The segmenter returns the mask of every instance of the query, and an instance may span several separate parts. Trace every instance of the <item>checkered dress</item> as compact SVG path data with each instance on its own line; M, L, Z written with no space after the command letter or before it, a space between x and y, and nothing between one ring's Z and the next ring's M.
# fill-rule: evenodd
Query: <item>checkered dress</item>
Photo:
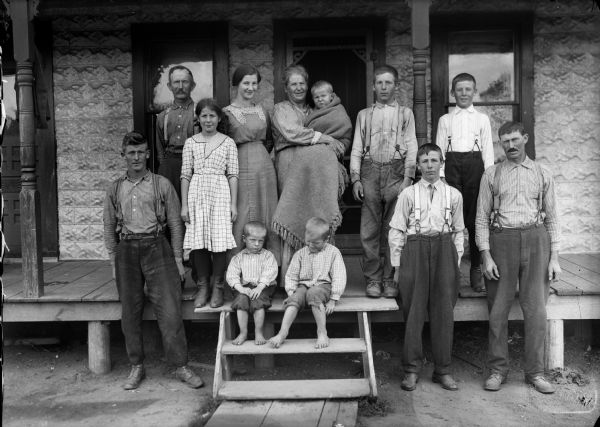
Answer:
M233 140L225 135L219 133L207 139L201 134L197 134L186 140L182 157L181 178L189 180L188 202L190 222L186 230L183 247L188 250L207 249L212 252L223 252L236 246L232 232L231 211L231 199L228 178L233 176L238 177L238 162L237 149Z

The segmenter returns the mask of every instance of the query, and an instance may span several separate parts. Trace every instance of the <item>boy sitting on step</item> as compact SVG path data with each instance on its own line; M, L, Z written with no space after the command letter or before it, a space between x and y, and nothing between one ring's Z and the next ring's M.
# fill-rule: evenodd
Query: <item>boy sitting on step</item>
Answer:
M252 221L244 225L242 240L246 247L233 257L227 269L226 280L233 290L235 295L231 308L236 311L240 333L233 341L233 345L241 345L246 341L248 333L248 321L249 313L253 314L255 326L255 345L262 345L267 342L263 333L265 310L271 306L271 296L275 287L278 268L274 255L263 247L267 234L267 228L262 222Z
M285 278L285 289L288 295L284 301L285 311L279 333L268 341L275 348L279 347L287 337L291 325L295 319L299 310L308 305L310 306L317 325L317 340L314 348L323 348L329 346L329 340L326 329L326 316L333 313L336 304L344 292L346 284L346 270L341 253L336 247L328 243L330 236L330 230L328 222L321 218L313 217L307 221L305 232L305 240L306 246L295 253L288 268Z

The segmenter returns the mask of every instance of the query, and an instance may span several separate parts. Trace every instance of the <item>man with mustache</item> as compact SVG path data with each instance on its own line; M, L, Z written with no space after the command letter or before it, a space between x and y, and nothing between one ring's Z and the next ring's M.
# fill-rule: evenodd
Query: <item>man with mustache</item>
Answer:
M195 124L194 103L191 97L191 93L195 87L195 84L191 70L182 65L177 65L170 68L168 87L172 92L174 97L173 103L157 116L156 131L156 147L157 157L160 165L157 173L169 179L175 188L178 196L181 200L180 180L183 148L186 139L199 132L199 129L194 129Z
M542 393L554 393L555 387L544 378L544 345L546 333L546 304L549 293L550 281L557 281L561 271L558 260L560 234L556 208L554 181L549 170L530 159L525 150L528 137L523 125L517 122L508 122L501 126L498 133L507 160L486 169L481 180L476 219L476 243L481 251L489 311L489 338L487 363L490 373L484 385L485 390L497 391L506 380L508 372L508 315L518 286L518 296L524 318L525 350L525 381Z

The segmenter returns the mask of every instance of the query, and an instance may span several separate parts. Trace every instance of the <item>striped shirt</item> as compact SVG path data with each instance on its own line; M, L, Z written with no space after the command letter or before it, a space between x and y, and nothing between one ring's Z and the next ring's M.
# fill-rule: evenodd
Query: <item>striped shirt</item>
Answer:
M296 290L299 284L309 287L326 283L331 284L332 289L330 298L334 300L339 300L345 290L346 282L346 271L344 262L341 253L338 248L330 244L326 243L321 251L315 253L311 253L308 247L303 247L294 254L288 268L285 278L285 289L289 297Z
M490 121L487 115L479 112L472 106L465 109L457 107L451 112L442 116L439 121L436 138L436 143L442 150L445 157L447 151L460 152L481 151L484 164L484 169L486 169L494 164L494 151ZM445 176L445 169L443 164L440 172L441 176ZM449 149L448 136L451 136L451 146ZM475 144L476 139L478 147Z
M173 103L169 107L158 114L156 124L156 143L157 157L160 162L164 159L167 148L171 149L177 152L182 152L185 141L194 134L194 122L195 118L194 103L191 99L184 105L180 105ZM167 124L167 131L168 141L165 141L165 129L164 131L165 117L168 113Z
M540 187L538 172L534 165L534 161L527 157L521 164L505 161L486 169L482 177L478 201L476 221L476 243L481 251L490 250L489 239L490 216L493 209L493 187L496 168L502 165L499 187L500 202L498 220L500 226L508 228L518 228L535 224L538 220L538 198ZM544 224L549 233L551 241L551 251L559 250L560 232L556 209L556 200L553 177L545 167L541 166L542 179L543 183L542 210L545 214Z
M358 113L352 146L350 162L350 173L352 182L360 180L360 173L367 136L366 131L368 127L367 122L370 116L370 139L369 150L364 157L380 163L387 163L396 159L405 159L405 176L414 177L416 166L416 153L418 148L415 130L414 115L409 109L404 109L395 101L389 104L376 103L372 106L362 110ZM396 144L400 145L400 153L396 149ZM403 132L404 127L404 133L400 139L398 132Z
M269 251L263 248L257 253L252 253L245 248L233 257L227 269L226 278L228 284L233 288L237 285L244 286L250 284L258 286L259 285L269 286L275 283L278 272L278 268L276 260L273 254Z
M446 190L446 185L440 179L433 185L422 179L420 181L402 192L398 198L393 216L390 223L389 242L391 256L390 260L393 267L400 266L400 257L407 235L417 235L415 215L415 187L420 185L420 206L421 210L420 233L426 235L434 235L439 233L452 231L453 239L458 255L459 262L464 251L464 240L463 231L465 227L463 217L463 202L461 193L455 188L450 186L450 204L451 214L450 221L451 231L445 224ZM433 196L431 199L431 191L433 191Z

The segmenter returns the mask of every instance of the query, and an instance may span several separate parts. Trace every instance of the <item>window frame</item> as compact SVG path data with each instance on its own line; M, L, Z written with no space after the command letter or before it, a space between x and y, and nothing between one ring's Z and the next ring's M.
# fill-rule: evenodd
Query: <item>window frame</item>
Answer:
M431 87L432 141L435 141L438 121L442 115L446 114L451 103L449 98L448 67L448 47L449 33L454 32L510 30L514 35L515 87L515 100L511 102L484 102L480 104L489 105L499 104L504 105L510 104L514 106L512 120L522 122L529 135L526 151L530 158L535 159L533 78L534 74L533 59L533 14L529 12L521 13L504 13L484 14L480 13L442 14L435 14L430 17L432 78ZM475 107L480 103L474 103Z

